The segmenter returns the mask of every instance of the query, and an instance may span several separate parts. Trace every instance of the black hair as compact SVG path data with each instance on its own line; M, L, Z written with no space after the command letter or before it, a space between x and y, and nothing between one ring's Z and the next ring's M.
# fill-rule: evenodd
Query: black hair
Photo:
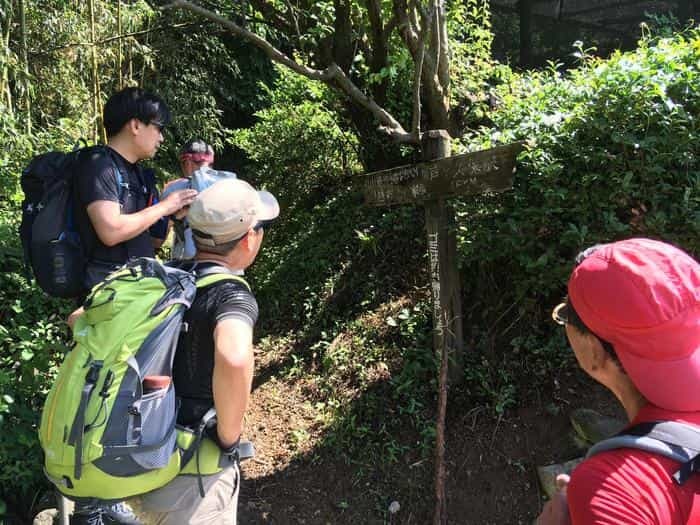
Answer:
M154 124L163 127L170 123L171 119L170 111L165 102L158 96L136 87L127 87L113 94L106 102L103 112L103 121L107 136L111 137L119 133L124 126L134 117L145 124Z
M203 154L213 154L214 152L213 147L200 138L193 138L184 143L180 150L180 154L192 153Z
M204 252L209 253L226 256L233 250L241 239L241 238L230 241L213 246L198 242L195 236L194 242L198 253Z

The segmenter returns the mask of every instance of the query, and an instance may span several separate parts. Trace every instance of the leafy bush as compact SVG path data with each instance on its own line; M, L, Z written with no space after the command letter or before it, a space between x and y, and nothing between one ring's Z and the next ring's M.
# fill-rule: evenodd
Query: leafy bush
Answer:
M485 130L473 137L469 147L482 147L497 142L526 141L526 148L520 159L512 192L463 202L460 208L460 238L466 297L478 297L482 304L471 313L472 336L482 347L495 346L508 349L494 354L494 363L506 356L512 362L543 377L567 360L562 358L563 337L551 338L553 329L546 316L562 294L576 253L592 244L636 236L659 238L679 245L696 256L700 251L700 135L697 124L700 111L700 32L692 31L670 38L642 40L636 52L614 54L608 61L593 58L579 45L580 67L563 75L554 63L545 71L525 74L500 90L501 106L493 116L498 130Z
M5 270L0 276L0 426L4 430L0 434L0 484L2 491L0 497L22 523L31 520L30 512L40 493L47 487L42 468L43 456L36 435L43 401L64 353L67 329L64 321L70 308L65 302L50 299L28 283L21 271L20 262L15 255L2 255L7 252L0 245L0 262ZM16 226L13 214L3 207L0 211L0 233L5 234Z

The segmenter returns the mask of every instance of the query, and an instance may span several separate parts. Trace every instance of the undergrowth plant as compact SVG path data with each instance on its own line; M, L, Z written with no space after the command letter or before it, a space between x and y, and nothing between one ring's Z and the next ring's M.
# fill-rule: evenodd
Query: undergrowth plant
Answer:
M608 60L594 58L581 42L575 45L580 67L565 72L555 63L545 70L521 74L499 90L500 106L492 117L497 127L483 130L465 141L465 146L476 148L517 140L525 141L525 151L520 155L513 190L501 195L463 201L458 209L460 250L466 297L477 298L478 304L468 312L469 336L486 357L493 373L481 383L519 386L517 393L501 387L494 392L494 400L532 394L534 385L546 383L559 368L571 364L564 339L548 319L552 307L561 299L576 253L594 244L637 236L661 239L678 245L696 256L700 253L700 133L700 31L690 30L669 38L644 38L635 52L616 53ZM496 378L496 371L510 377Z
M58 365L67 348L65 319L69 311L68 305L57 300L51 300L29 283L23 274L20 261L14 253L7 254L0 245L0 262L4 270L0 275L0 426L3 430L0 435L0 506L4 506L20 522L31 521L31 513L43 491L49 487L43 473L43 457L36 434L44 398L57 372ZM0 207L0 232L16 226L15 215L6 207Z

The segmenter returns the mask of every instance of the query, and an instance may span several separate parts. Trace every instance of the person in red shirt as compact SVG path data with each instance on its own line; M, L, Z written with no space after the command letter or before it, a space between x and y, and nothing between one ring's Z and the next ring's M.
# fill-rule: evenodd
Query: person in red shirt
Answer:
M669 244L647 239L630 239L609 244L594 246L580 255L568 283L568 298L552 312L554 320L565 327L567 337L581 368L613 393L621 403L632 426L643 422L679 421L700 427L700 265L691 256ZM560 492L546 504L536 523L540 525L667 525L700 524L700 475L693 474L685 483L679 484L672 478L680 464L660 455L632 448L620 448L600 453L585 460L568 476L562 475L556 480Z

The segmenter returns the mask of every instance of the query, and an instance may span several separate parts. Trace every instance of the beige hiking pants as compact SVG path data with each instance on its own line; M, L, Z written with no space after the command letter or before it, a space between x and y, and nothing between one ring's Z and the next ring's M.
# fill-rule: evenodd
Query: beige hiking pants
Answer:
M178 476L164 487L127 501L144 525L236 525L237 517L237 506L240 484L240 474L238 465L234 465L217 474L202 476L205 493L205 498L200 497L197 476L191 475Z

